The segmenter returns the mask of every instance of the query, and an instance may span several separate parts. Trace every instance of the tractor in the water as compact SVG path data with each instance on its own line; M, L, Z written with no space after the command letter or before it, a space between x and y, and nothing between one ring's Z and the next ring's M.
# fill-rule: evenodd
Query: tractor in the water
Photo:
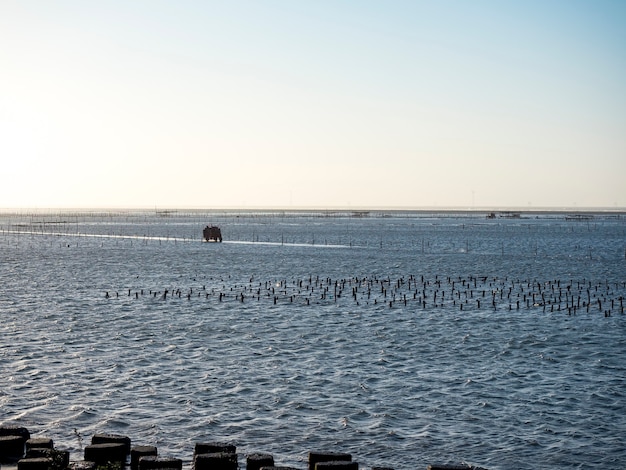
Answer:
M203 230L203 235L204 241L209 242L222 242L222 236L220 228L218 226L208 225Z

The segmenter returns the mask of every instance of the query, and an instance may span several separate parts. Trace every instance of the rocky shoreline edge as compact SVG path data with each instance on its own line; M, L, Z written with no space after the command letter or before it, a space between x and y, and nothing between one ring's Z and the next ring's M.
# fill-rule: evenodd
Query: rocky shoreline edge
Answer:
M18 426L1 426L0 431L0 470L183 470L183 460L175 457L160 456L156 447L149 445L131 445L131 439L124 435L100 433L94 434L89 445L85 446L83 460L70 460L70 452L56 449L51 438L42 437L32 438L27 428ZM238 454L234 444L222 442L196 442L191 465L192 470L280 470L303 470L294 467L282 466L276 463L272 455L267 453L253 453L242 456ZM308 465L306 470L359 470L359 463L353 460L350 453L309 451L308 456ZM427 466L427 470L486 470L482 468L466 465L432 464ZM392 468L383 466L372 466L370 470L393 470ZM240 460L245 461L245 466L240 465Z

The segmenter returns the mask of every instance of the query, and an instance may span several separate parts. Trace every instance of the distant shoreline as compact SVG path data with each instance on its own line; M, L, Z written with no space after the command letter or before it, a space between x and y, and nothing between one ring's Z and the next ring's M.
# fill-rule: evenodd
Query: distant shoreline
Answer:
M405 216L484 217L493 213L497 218L526 218L536 216L564 216L568 215L587 216L626 216L626 208L621 207L617 208L598 207L594 208L578 208L574 207L566 208L498 208L492 207L470 208L321 208L291 208L269 207L267 208L169 208L157 209L139 208L0 208L0 216L66 215L87 217L140 216L182 217L210 214L241 216L240 215L290 217L382 217Z

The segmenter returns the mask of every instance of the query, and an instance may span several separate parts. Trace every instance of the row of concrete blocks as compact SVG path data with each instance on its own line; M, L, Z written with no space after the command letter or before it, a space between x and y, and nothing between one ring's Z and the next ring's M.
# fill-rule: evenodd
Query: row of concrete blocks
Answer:
M44 468L53 468L62 469L69 467L69 452L55 450L52 439L46 438L31 438L28 429L21 427L0 427L0 464L13 464L17 463L20 470L38 470Z
M157 448L153 446L131 446L131 439L126 436L111 434L96 434L92 437L91 444L84 447L84 460L75 462L69 461L69 452L55 450L52 439L44 438L31 439L27 429L20 427L0 427L0 463L17 463L17 470L97 470L112 463L117 463L120 469L130 464L130 470L182 470L183 460L176 458L158 456ZM235 445L226 442L195 443L193 462L193 470L240 470ZM359 470L359 463L352 460L351 454L332 452L308 452L308 470ZM246 455L246 470L299 470L291 467L276 466L272 454L255 453ZM470 466L429 465L427 470L472 470ZM393 470L385 467L372 467L372 470Z

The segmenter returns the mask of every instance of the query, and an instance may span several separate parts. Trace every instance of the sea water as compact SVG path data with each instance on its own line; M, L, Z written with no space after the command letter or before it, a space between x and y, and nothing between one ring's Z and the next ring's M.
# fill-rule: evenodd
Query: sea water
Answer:
M305 468L308 450L348 452L364 467L423 468L432 463L469 464L491 469L534 468L623 468L626 464L626 316L622 311L626 288L626 219L619 215L601 214L569 221L560 213L486 219L483 214L369 213L225 213L76 213L3 214L0 221L0 424L24 425L36 436L51 437L77 461L95 432L130 435L134 444L157 445L160 455L182 458L189 466L195 441L228 441L236 444L242 465L248 452L273 453L276 464ZM202 228L210 222L221 226L224 243L202 243Z

